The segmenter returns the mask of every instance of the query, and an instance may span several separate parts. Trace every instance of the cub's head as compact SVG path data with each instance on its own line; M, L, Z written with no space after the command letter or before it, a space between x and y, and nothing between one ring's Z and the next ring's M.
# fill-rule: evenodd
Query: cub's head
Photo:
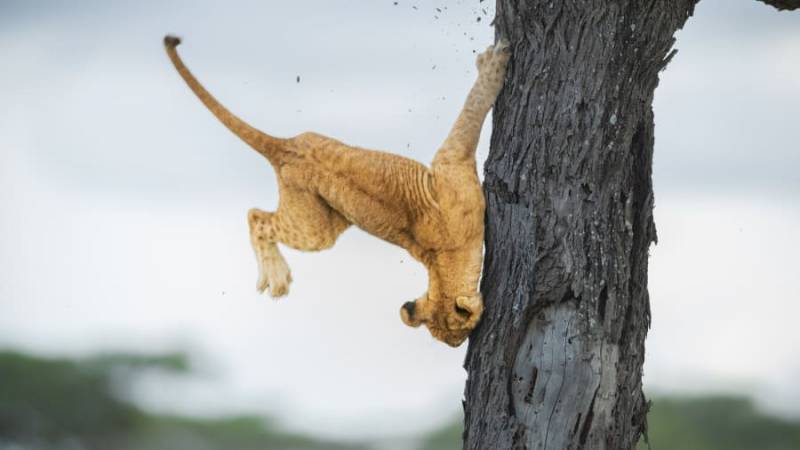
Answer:
M434 338L451 346L456 347L463 343L478 323L483 311L483 302L479 293L469 296L431 298L427 293L414 301L405 303L400 310L401 318L406 325L413 327L418 327L424 324Z

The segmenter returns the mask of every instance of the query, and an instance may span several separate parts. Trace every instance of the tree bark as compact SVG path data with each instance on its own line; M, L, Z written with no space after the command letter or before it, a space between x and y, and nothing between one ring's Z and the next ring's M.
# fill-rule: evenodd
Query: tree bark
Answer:
M641 384L645 337L651 321L647 285L648 249L656 239L651 178L654 120L651 106L659 72L670 61L674 34L692 14L696 0L497 0L496 33L511 42L513 54L505 87L496 104L490 154L485 164L486 226L486 257L481 288L486 308L482 321L471 337L465 367L469 373L465 393L464 449L633 449L646 427L647 404Z
M779 10L793 10L800 9L800 0L758 0L772 6Z

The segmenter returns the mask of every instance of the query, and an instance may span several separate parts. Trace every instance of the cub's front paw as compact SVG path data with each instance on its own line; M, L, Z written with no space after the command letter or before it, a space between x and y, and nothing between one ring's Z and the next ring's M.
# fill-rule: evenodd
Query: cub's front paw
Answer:
M499 74L504 75L506 66L511 55L510 45L506 40L502 40L497 43L488 47L485 51L478 55L476 62L477 67L481 75Z
M480 54L477 58L476 64L479 72L479 77L488 94L496 96L499 92L504 82L507 65L511 55L510 46L507 41L502 40L494 45L488 47L487 50Z

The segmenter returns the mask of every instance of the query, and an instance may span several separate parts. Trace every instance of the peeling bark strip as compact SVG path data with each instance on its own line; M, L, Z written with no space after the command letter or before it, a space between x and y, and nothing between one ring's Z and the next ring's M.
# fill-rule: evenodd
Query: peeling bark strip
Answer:
M673 35L691 15L697 0L497 0L496 32L512 43L513 55L507 83L495 107L491 151L485 166L486 224L486 256L482 288L486 309L481 324L471 338L465 366L469 374L466 390L464 449L565 449L618 450L633 449L645 427L647 405L641 387L644 341L650 321L647 281L648 248L657 238L652 216L653 96L659 73L672 58Z

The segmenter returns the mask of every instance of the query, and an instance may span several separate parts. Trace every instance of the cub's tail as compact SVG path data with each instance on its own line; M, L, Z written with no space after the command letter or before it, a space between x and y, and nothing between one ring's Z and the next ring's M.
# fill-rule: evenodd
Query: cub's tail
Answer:
M224 125L245 142L268 159L274 164L280 163L282 151L285 140L273 137L251 126L232 113L218 102L198 81L184 64L177 52L176 47L181 43L181 39L175 36L167 35L164 39L164 43L168 56L179 73L191 89L202 102Z

